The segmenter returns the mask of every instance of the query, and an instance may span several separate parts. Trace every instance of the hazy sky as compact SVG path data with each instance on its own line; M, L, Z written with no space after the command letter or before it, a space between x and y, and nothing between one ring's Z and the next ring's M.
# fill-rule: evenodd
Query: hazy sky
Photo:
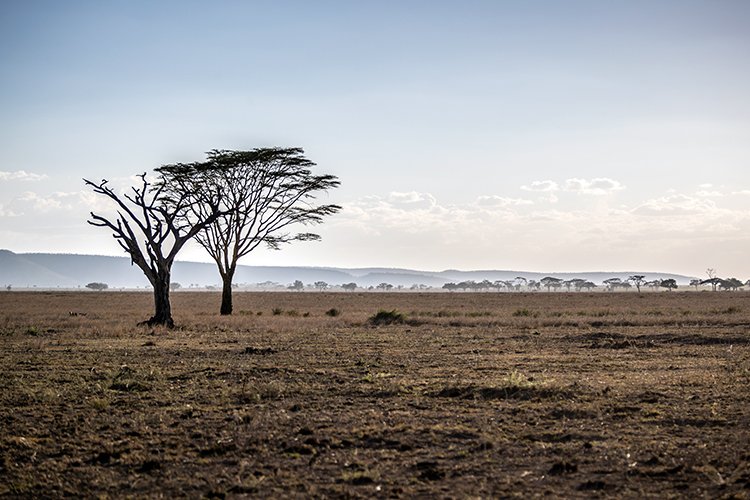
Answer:
M278 252L258 251L241 264L411 267L427 270L489 268L544 271L643 270L703 275L708 266L725 276L750 277L750 2L744 0L374 1L65 1L3 0L0 13L0 247L16 251L122 254L107 232L84 223L90 209L106 211L108 206L84 188L81 178L106 178L126 186L129 177L168 162L201 160L210 148L247 149L262 146L301 146L320 171L340 176L342 186L323 200L343 205L343 212L319 227L323 242L294 244ZM193 246L180 255L183 260L207 260L201 249Z

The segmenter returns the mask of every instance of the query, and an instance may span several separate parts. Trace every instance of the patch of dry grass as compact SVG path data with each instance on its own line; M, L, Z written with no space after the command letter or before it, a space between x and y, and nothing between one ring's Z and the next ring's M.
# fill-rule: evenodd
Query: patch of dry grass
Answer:
M173 294L176 330L134 326L151 313L150 293L15 293L0 294L0 423L0 494L15 496L283 496L502 497L517 494L644 496L730 496L746 492L750 409L750 293L567 294L235 293L235 316L218 316L219 293L182 292ZM405 311L404 322L373 327L367 322L378 310Z

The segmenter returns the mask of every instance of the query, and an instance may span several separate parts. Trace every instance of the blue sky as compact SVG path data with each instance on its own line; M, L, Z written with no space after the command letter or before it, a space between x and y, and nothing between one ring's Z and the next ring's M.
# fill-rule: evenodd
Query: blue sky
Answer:
M212 148L246 149L261 146L302 146L321 171L339 175L343 186L324 199L344 205L344 211L319 228L324 241L294 245L279 252L258 252L242 261L247 264L414 267L424 269L505 268L546 271L622 270L669 271L700 275L709 266L723 275L750 278L746 258L750 249L750 8L746 1L590 1L216 2L74 1L4 1L0 8L0 246L13 250L119 254L119 248L105 231L85 225L87 211L108 209L83 188L81 177L107 178L126 186L131 176L166 163L196 160ZM187 248L183 259L207 260L199 248Z

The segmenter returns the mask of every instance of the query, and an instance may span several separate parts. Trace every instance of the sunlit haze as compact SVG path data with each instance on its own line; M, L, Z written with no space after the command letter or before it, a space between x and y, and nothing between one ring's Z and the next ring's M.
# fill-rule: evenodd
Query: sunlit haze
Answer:
M201 160L211 148L246 149L269 146L302 147L319 172L338 175L342 185L321 199L344 208L316 229L323 241L291 244L280 251L258 250L239 262L248 265L494 269L537 271L660 271L702 276L708 266L722 275L750 279L750 15L750 2L717 0L603 1L386 1L375 2L5 1L0 6L0 247L14 251L124 255L108 231L85 224L90 210L106 213L112 207L84 187L82 177L128 186L133 176L167 163ZM209 261L196 244L179 255L181 260Z

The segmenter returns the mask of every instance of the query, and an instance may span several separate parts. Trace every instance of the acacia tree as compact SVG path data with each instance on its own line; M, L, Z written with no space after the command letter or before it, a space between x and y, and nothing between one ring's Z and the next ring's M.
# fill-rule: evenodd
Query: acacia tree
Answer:
M667 289L667 291L670 291L674 289L679 288L675 279L665 279L660 282L660 286Z
M141 269L153 287L154 297L154 315L143 323L150 326L163 325L170 328L174 326L169 295L170 289L171 268L175 258L185 243L218 218L220 214L217 200L209 197L201 197L206 208L203 218L188 221L185 215L195 201L193 194L200 192L196 187L203 184L197 177L191 180L193 192L177 197L167 197L166 186L163 177L154 183L148 181L145 173L139 176L141 180L140 186L131 188L130 192L118 194L109 186L107 179L97 183L84 179L85 184L93 189L94 193L107 197L117 205L117 216L108 218L91 212L89 224L110 229L117 242L131 258L131 262ZM185 185L190 184L186 178Z
M546 287L548 292L550 292L552 287L556 289L560 287L563 281L561 278L551 277L548 276L541 279L540 281L541 285Z
M746 285L743 282L736 278L732 277L732 278L723 279L720 285L720 289L735 291Z
M338 212L342 207L331 204L316 205L314 201L317 194L339 186L340 182L334 175L314 175L310 169L316 164L306 158L301 148L259 148L248 151L214 150L207 153L207 162L169 165L157 169L170 183L170 195L181 196L184 190L183 179L193 177L195 172L206 175L207 181L203 188L219 198L223 215L195 234L195 238L216 263L223 283L220 313L224 315L232 314L232 281L239 259L264 244L271 249L279 249L283 244L298 241L320 240L320 236L311 232L290 233L290 226L321 224L324 217ZM190 219L202 220L212 208L199 200L191 205ZM194 200L198 193L189 193Z
M632 275L626 280L632 283L636 286L638 292L639 294L641 290L641 286L645 284L646 283L645 276L645 275Z
M616 288L621 287L623 284L622 279L614 277L616 278L611 278L607 279L602 282L606 287L607 292L608 291L616 291Z
M711 284L713 292L717 291L717 287L721 282L721 278L718 277L716 269L712 268L706 268L706 274L709 278L701 281L701 285L706 284Z
M704 280L703 279L700 283L701 285L708 284L712 285L712 290L715 292L719 286L722 282L723 281L721 278L717 277L711 277L711 278Z

